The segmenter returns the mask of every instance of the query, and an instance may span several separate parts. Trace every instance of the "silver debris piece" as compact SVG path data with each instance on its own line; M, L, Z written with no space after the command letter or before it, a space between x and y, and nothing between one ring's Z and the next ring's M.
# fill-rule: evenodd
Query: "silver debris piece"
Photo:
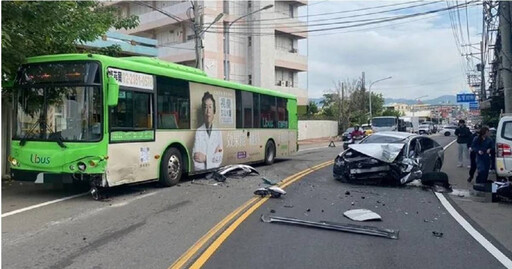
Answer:
M261 220L266 223L282 223L295 225L308 227L312 227L324 229L340 231L353 233L370 235L388 238L391 239L398 239L399 230L383 229L371 226L366 226L351 224L344 224L332 222L324 221L315 222L313 221L308 221L294 218L274 216L262 215Z
M260 195L258 196L264 197L269 195L273 198L278 198L282 196L280 195L284 195L287 193L282 188L275 186L271 186L269 187L265 187L259 188L253 193L256 195Z
M357 221L363 221L378 220L382 220L381 216L378 214L370 210L366 209L353 209L344 212L344 216L352 220Z
M218 171L219 174L224 175L236 170L243 170L246 174L254 173L259 175L259 173L256 169L251 166L242 164L238 164L236 165L229 165L222 168Z

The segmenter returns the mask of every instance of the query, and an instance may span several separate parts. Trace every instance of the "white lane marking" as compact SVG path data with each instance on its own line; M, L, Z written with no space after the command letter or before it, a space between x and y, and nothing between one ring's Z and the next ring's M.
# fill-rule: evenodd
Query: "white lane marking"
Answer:
M453 141L449 143L449 144L444 147L443 146L443 150L445 150L457 141L455 140L453 140Z
M85 193L76 194L76 195L69 196L54 200L34 205L16 210L5 213L1 215L2 218L10 216L24 212L34 209L46 206L52 204L79 197L89 194L89 192L85 192Z
M441 193L435 193L435 194L445 208L464 229L479 243L492 255L501 263L507 268L512 269L512 261L499 250L490 242L467 222L453 207L446 199Z

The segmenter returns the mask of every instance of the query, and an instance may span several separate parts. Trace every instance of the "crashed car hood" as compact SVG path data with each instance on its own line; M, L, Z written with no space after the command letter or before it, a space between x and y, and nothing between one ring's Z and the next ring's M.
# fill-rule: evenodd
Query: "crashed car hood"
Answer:
M371 144L355 144L349 145L349 148L363 154L374 158L381 161L388 163L392 163L398 156L405 145L406 144L387 144L373 143Z

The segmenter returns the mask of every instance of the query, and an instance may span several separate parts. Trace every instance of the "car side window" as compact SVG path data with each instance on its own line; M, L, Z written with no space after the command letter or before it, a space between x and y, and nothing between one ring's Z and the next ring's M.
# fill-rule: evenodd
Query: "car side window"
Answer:
M409 150L408 154L409 158L414 158L418 156L418 155L421 151L421 146L417 139L412 139L409 146Z
M434 148L434 141L428 138L421 138L420 141L421 148L421 152L424 152L433 148Z

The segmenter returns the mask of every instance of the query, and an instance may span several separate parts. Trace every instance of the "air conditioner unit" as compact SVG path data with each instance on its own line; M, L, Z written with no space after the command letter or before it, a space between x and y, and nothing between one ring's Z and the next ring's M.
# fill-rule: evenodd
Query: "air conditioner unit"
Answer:
M285 86L285 81L280 81L280 86Z
M286 81L285 84L286 87L291 87L292 85L291 81Z
M279 81L277 81L276 84L277 86L281 86L282 82L281 80Z

